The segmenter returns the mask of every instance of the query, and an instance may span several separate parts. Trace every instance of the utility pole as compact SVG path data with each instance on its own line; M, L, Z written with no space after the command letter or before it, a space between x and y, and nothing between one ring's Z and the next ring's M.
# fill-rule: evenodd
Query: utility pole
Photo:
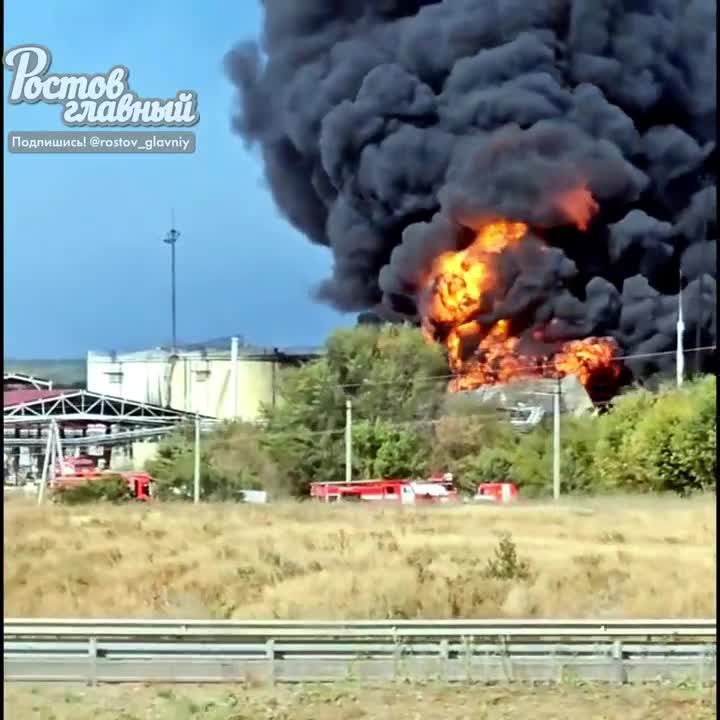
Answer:
M232 411L231 416L233 421L237 420L238 412L238 359L239 339L236 337L231 337L231 371L230 375L231 379L231 393Z
M52 426L51 423L48 427L48 432L42 470L37 498L38 505L42 504L44 497L45 490L47 485L48 474L54 453L55 449L52 436Z
M557 382L555 390L553 394L553 500L558 501L560 497L561 482L560 471L560 405L561 383L561 378L557 378Z
M684 362L683 339L685 327L683 318L682 305L682 271L680 268L678 300L678 306L676 328L676 386L680 388L683 382L684 370Z
M195 420L195 441L194 464L194 485L193 500L195 504L198 504L200 499L200 420L199 413L196 413Z
M171 229L162 241L170 246L171 252L171 319L172 341L172 350L175 351L177 347L176 322L176 251L175 246L180 235L179 231L175 229L174 209L171 214Z
M352 479L352 401L348 398L346 401L346 416L345 439L345 482L350 483Z
M42 504L49 479L54 479L56 474L57 464L62 463L63 453L58 426L53 419L49 424L43 466L37 500L38 504Z

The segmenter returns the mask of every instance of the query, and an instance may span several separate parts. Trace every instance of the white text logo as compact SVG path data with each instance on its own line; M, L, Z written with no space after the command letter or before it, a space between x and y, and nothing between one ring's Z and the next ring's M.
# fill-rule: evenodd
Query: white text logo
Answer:
M50 74L51 54L47 48L37 45L25 45L8 50L3 57L3 65L13 73L8 100L12 104L50 103L63 105L63 123L68 126L191 126L199 121L196 92L181 90L172 99L140 98L128 87L129 70L123 65L114 66L107 74Z

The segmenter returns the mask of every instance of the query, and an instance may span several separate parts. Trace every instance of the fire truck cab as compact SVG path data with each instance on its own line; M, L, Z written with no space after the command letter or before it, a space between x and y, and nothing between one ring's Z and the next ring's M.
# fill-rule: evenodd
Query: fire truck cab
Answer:
M127 484L135 500L146 501L151 499L153 479L149 474L141 472L122 472L116 473L99 470L92 458L85 456L64 458L61 469L61 474L55 478L51 485L53 490L62 490L88 482L92 482L113 475L119 475Z
M477 491L473 499L477 502L486 502L502 504L508 504L518 499L518 491L517 487L514 483L502 482L495 483L483 483L478 486Z
M149 474L140 472L133 472L129 473L122 473L122 477L126 480L135 499L139 501L149 501L152 497L152 489L153 479Z

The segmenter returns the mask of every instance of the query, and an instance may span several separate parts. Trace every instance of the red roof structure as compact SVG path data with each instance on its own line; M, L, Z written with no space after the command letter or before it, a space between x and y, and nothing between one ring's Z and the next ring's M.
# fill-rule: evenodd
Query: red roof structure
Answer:
M8 390L3 393L3 403L4 407L55 397L69 391L32 388L17 388L19 389Z

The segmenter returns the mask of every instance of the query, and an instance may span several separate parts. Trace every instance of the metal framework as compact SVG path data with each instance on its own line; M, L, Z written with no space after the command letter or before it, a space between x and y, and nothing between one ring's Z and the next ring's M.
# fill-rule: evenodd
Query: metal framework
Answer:
M115 445L140 440L156 439L168 434L177 428L177 425L144 428L135 430L127 430L101 435L86 435L75 437L63 436L62 447L93 446ZM5 447L44 447L47 441L45 437L5 437L3 443Z
M84 390L77 390L47 398L5 406L3 424L7 426L28 423L42 423L51 420L58 422L87 422L128 423L159 426L176 425L185 420L193 419L196 414L132 400L94 393ZM201 416L203 420L212 420L212 418Z
M4 387L7 384L16 384L29 386L36 389L53 389L53 382L50 380L38 378L28 374L13 372L7 372L3 374Z

